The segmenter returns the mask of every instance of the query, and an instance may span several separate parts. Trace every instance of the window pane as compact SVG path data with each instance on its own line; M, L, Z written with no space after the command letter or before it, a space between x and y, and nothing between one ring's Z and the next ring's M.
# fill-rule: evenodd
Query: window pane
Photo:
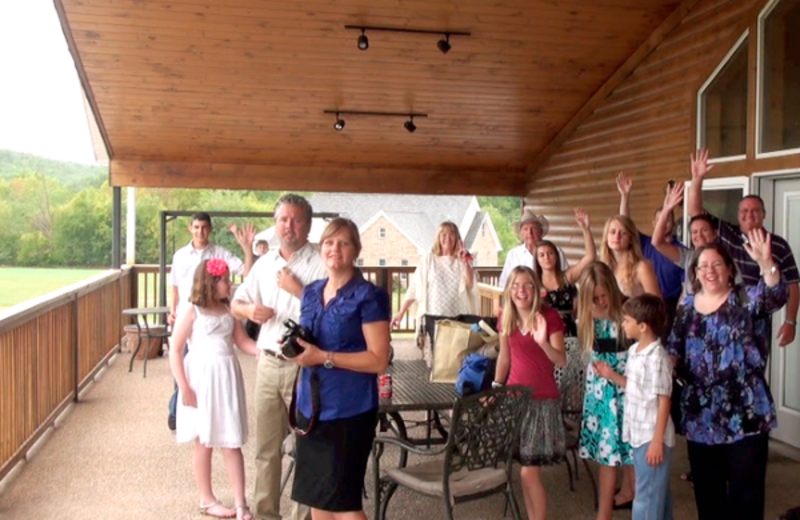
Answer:
M728 189L723 189L703 190L703 205L705 210L715 216L734 225L738 225L738 205L744 195L742 188L730 188Z
M800 0L781 0L767 17L764 23L763 74L763 97L761 107L761 152L767 152L800 148L800 29Z
M745 39L703 93L701 97L703 122L701 144L709 149L709 156L714 158L746 155L747 105L747 83L748 39Z

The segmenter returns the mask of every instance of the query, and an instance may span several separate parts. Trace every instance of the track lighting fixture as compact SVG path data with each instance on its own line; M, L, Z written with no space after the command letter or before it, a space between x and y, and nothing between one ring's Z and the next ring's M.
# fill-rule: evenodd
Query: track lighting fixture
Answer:
M450 46L449 39L450 36L447 32L445 35L445 39L440 40L437 42L437 46L440 51L444 54L448 54L447 53L451 48L451 44Z
M336 116L336 120L334 124L334 128L336 131L340 131L344 129L345 125L346 124L344 120L340 118L340 115L337 111Z
M471 36L471 32L459 31L449 31L420 29L398 28L374 26L367 26L345 25L344 28L350 30L357 30L362 31L357 40L359 50L366 50L370 47L368 38L365 34L367 30L375 31L394 32L424 34L435 34L442 35L445 37L437 42L437 48L444 54L448 53L452 47L449 40L451 36Z
M345 120L340 116L344 115L365 116L390 117L398 117L409 118L404 122L403 127L410 133L416 132L417 127L414 122L414 118L428 117L428 114L415 112L382 112L366 111L344 110L324 110L323 113L335 115L336 119L333 126L336 131L342 131L345 126Z
M363 27L361 30L361 35L358 37L357 42L358 48L363 51L367 50L369 47L369 40L365 33L365 29Z

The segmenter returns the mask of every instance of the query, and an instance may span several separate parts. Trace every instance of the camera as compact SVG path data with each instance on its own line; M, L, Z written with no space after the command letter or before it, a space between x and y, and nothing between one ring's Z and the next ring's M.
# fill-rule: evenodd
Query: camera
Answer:
M281 338L281 350L283 355L287 358L293 358L304 352L304 347L298 343L297 339L299 338L310 343L316 344L316 340L310 330L298 324L291 319L287 319L283 323L286 330Z

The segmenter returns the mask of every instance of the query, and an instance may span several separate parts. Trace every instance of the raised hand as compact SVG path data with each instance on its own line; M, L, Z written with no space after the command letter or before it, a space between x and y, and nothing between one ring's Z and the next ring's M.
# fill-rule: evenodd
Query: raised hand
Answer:
M750 230L747 234L748 241L744 245L747 252L752 259L757 262L762 269L771 267L772 263L771 240L771 236L762 228Z
M590 220L589 215L586 211L581 208L575 208L574 212L575 214L576 221L582 230L590 229Z
M531 329L532 336L534 340L538 345L541 345L548 342L547 328L546 320L543 315L539 312L537 312L534 317L532 331Z
M235 224L232 224L229 228L237 241L244 250L252 250L252 246L255 239L256 231L256 227L251 223L245 223L242 227L237 229Z
M617 188L619 192L622 196L628 196L632 190L633 184L633 180L628 177L624 172L620 172L616 178L616 182Z
M669 211L673 210L682 203L684 196L684 182L677 182L672 188L668 189L663 203L663 208Z
M692 178L693 180L698 181L702 180L708 172L712 170L714 165L708 165L708 149L698 149L695 154L690 155Z

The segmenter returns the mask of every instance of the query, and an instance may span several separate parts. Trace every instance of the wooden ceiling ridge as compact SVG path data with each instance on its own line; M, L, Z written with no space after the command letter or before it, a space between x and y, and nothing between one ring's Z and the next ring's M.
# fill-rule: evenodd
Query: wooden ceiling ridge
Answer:
M583 122L587 120L600 105L645 59L651 52L655 50L670 32L679 26L681 22L700 0L683 0L675 9L586 102L543 149L536 156L526 169L527 177L526 194L530 191L539 168L573 135Z

